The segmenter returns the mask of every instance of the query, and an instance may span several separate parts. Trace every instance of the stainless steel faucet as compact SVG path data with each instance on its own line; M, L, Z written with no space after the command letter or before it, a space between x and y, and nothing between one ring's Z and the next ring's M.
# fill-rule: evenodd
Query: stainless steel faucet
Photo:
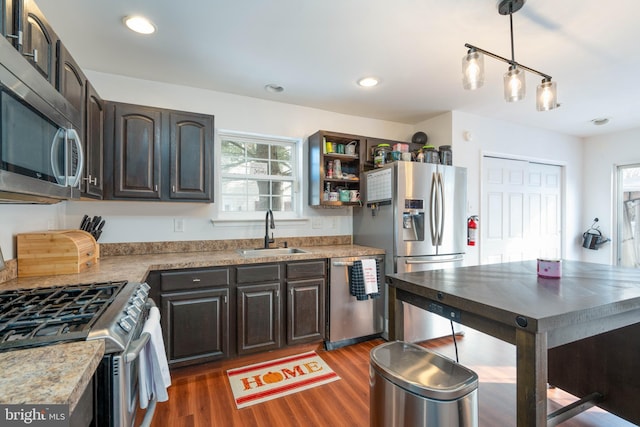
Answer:
M265 221L265 230L264 245L264 249L268 249L270 244L275 242L272 232L271 238L269 238L269 226L271 229L275 229L275 224L272 210L268 209L266 214ZM270 223L269 221L269 217L271 218Z

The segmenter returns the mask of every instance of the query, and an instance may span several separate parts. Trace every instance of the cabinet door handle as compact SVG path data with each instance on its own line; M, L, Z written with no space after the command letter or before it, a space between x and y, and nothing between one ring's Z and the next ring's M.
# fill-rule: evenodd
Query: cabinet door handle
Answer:
M227 297L225 294L223 297L223 303L226 304L227 304Z
M158 186L156 183L154 186L154 191L157 192L158 190Z
M278 299L279 297L279 292L280 294L279 290L276 290L276 294L275 294Z
M23 32L19 30L17 35L10 34L6 35L6 37L11 39L15 39L18 41L18 45L21 46L22 46L23 42Z
M197 283L201 282L201 279L199 278L193 278L192 281L193 283Z
M34 63L37 63L38 61L38 51L37 49L33 49L32 53L23 53L23 56L30 57L32 58Z
M176 187L174 184L172 187L172 192L175 193L176 191Z
M91 175L89 175L88 178L82 178L82 179L87 181L89 185L96 185L97 187L97 177L93 177L93 179Z

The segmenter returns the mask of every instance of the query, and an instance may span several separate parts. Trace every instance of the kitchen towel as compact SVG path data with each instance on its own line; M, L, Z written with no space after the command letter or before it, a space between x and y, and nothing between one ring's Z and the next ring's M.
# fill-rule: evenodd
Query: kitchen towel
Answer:
M146 409L150 401L154 397L159 403L168 400L167 388L171 385L171 380L162 335L160 323L160 313L158 307L151 307L148 318L144 325L142 333L148 333L150 337L139 356L139 390L140 408Z
M380 268L380 264L379 260L373 259L365 259L354 261L351 268L349 284L351 295L355 296L357 300L366 300L370 298L376 298L380 296L379 290Z

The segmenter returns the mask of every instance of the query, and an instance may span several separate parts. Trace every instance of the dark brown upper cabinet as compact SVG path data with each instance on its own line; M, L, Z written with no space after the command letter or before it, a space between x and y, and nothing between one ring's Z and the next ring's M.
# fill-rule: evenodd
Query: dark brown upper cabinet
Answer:
M0 0L0 3L2 7L2 16L0 19L0 29L4 37L12 44L14 48L19 49L22 41L22 37L20 34L20 24L22 20L21 12L22 8L22 0Z
M85 108L86 113L85 117L83 146L85 155L85 168L81 190L84 196L91 198L99 199L103 199L103 184L104 180L103 163L104 142L105 108L104 102L100 97L91 84L87 81L86 85Z
M56 56L57 36L46 20L44 16L33 0L23 0L22 41L22 53L28 60L39 72L45 79L55 86L56 80Z
M105 153L106 169L112 177L110 188L110 198L116 199L161 200L161 144L160 140L161 122L161 112L153 108L127 104L115 103L112 109L107 110L107 131L105 135L107 139L107 149Z
M214 120L213 116L127 104L108 102L105 132L106 141L105 162L105 199L161 200L166 201L194 201L209 202L213 201L213 132Z
M56 88L71 104L78 112L84 118L86 89L85 88L87 83L86 77L67 49L59 39L56 46L57 53L57 79Z
M213 201L212 177L213 123L213 116L190 113L169 112L170 130L170 179L171 183L170 194L170 199L198 200Z

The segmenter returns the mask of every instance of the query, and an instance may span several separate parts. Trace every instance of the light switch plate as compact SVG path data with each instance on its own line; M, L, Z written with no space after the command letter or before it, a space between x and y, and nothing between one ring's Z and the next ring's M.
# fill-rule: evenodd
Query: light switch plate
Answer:
M185 230L185 220L182 218L175 218L174 221L174 232L184 232Z

